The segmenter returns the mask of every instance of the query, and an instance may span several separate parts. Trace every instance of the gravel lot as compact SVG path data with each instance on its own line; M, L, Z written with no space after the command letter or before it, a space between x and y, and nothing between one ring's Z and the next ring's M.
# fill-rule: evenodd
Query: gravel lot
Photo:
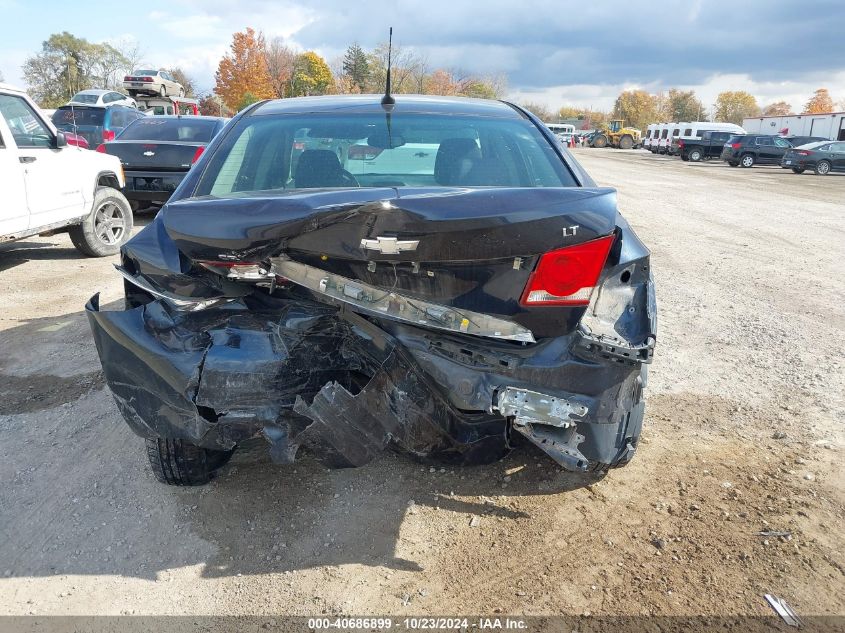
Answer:
M212 486L183 490L157 485L148 469L141 443L122 421L103 381L82 305L98 290L105 304L119 300L122 286L109 261L82 258L64 235L0 245L0 513L0 614L585 614L771 614L762 594L783 596L799 614L845 614L845 562L843 394L845 175L799 176L777 168L732 169L719 162L692 164L647 153L584 149L575 152L598 182L619 188L620 207L652 251L660 313L658 348L650 376L644 443L632 464L600 480L567 474L528 447L489 467L441 470L392 453L359 470L329 472L312 461L276 467L257 451L240 453ZM759 535L766 530L789 532L789 536Z

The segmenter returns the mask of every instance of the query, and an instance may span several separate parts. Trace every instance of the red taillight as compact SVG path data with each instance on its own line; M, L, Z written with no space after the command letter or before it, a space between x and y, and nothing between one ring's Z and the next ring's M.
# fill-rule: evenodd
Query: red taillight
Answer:
M685 145L683 140L679 140L678 143L679 148L683 148Z
M369 146L367 145L354 145L349 147L347 156L349 160L374 160L384 149Z
M125 76L124 77L124 81L131 81L132 79L132 77L128 75L127 75Z
M112 130L106 130L104 129L102 133L102 138L104 142L114 141L115 137L115 132Z
M802 156L808 156L812 153L810 151L802 150L795 150L795 153Z
M95 151L101 153L106 153L106 149L104 144L99 144L96 149Z
M141 78L141 81L146 82L152 82L154 78L145 76Z
M204 151L205 148L206 147L202 146L197 148L192 159L191 163L192 165L197 162L202 155Z
M736 150L741 148L741 143L732 143L731 145L730 143L731 148Z
M538 306L567 305L571 306L588 305L593 290L598 280L615 237L611 235L584 243L559 249L542 255L524 290L520 303L525 306Z

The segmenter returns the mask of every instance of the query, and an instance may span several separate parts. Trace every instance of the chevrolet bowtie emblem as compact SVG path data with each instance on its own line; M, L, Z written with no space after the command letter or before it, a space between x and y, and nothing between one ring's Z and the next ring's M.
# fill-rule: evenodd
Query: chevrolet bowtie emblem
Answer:
M150 157L155 155L155 152L151 151L146 151L142 154L145 156L146 156Z
M374 239L362 239L360 246L363 249L377 251L383 254L397 254L401 252L416 250L420 240L399 240L395 237L382 237L380 236Z

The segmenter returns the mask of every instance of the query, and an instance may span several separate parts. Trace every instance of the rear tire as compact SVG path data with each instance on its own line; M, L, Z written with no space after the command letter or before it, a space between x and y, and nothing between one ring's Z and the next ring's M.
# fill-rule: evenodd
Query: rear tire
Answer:
M804 168L795 167L791 168L793 173L797 174L801 174L804 173L805 169L805 168Z
M91 212L80 224L69 228L69 235L74 246L85 255L93 257L101 257L117 254L124 243L129 239L133 226L133 214L129 203L120 191L109 187L101 187L96 192Z
M740 160L740 165L744 168L751 168L755 163L755 157L751 154L744 154Z
M165 97L167 96L167 92L166 87L163 83L159 90L159 96L161 97Z
M185 440L159 438L146 440L147 455L154 475L159 482L176 486L195 486L207 484L215 475L230 459L235 449L223 451L202 448L184 441Z
M730 167L738 167L739 165L739 163L738 162L730 161L728 163Z
M593 141L592 146L598 148L603 148L607 146L608 140L606 136L602 134L600 134L595 137Z
M689 160L693 162L698 162L702 160L702 151L698 149L694 149L689 152Z
M629 135L623 135L619 141L618 148L628 150L633 148L634 143L633 138Z
M831 164L826 160L820 160L816 165L813 172L817 175L828 175L831 169Z

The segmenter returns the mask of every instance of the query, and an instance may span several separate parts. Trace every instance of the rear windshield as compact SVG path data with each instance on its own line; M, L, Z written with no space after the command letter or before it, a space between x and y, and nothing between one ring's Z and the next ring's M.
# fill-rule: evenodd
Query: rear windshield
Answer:
M241 119L211 159L198 186L197 195L225 196L242 192L312 188L349 187L454 186L557 187L576 186L576 182L550 143L529 120L485 117L467 117L431 114L394 114L389 118L380 114L258 115Z
M726 143L731 144L741 143L745 135L732 135L726 142Z
M198 119L192 118L168 119L153 117L147 117L135 120L119 136L119 140L144 140L167 141L180 141L198 143L209 143L213 137L218 123L213 120Z
M52 121L56 127L63 128L67 126L102 126L104 121L105 113L105 109L98 108L62 106L52 115Z
M154 75L155 75L159 72L155 70L137 70L133 72L133 76Z
M79 103L83 103L96 104L98 100L99 96L94 94L77 94L70 100Z

